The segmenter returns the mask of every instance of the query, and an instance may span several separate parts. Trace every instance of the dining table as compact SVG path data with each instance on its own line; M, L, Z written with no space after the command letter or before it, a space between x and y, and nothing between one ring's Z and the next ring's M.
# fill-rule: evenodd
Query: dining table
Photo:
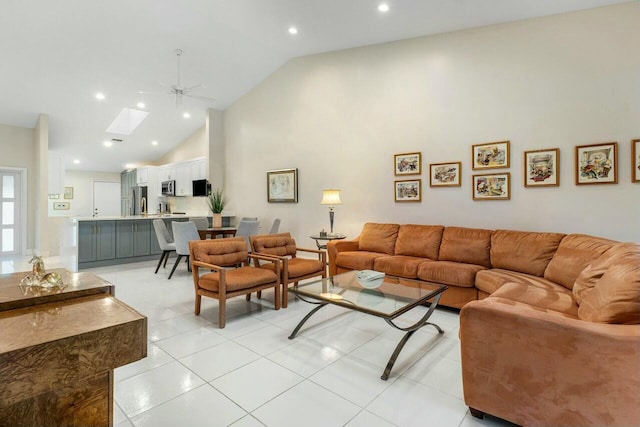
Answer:
M236 227L212 227L204 229L199 229L198 232L202 240L209 238L214 239L221 235L223 237L234 237L236 233L237 229Z

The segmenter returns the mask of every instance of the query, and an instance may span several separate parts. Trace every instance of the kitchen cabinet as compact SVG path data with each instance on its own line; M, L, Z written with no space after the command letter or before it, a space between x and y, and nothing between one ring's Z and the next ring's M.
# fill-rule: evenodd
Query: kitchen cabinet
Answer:
M137 186L137 174L136 170L130 170L121 173L121 215L125 216L134 214L133 207L135 206L135 202L132 197L132 189Z
M175 196L191 196L192 194L191 163L182 163L176 166L176 170L175 174L176 185Z
M152 220L151 222L150 227L150 254L154 255L161 254L162 252L161 248L160 248L153 224Z
M107 260L115 258L115 221L83 221L78 223L78 263Z
M192 180L207 179L206 166L206 160L204 157L191 160L169 164L157 167L156 181L158 189L157 193L161 196L161 182L175 180L175 196L192 196Z
M116 258L125 258L150 255L151 245L150 235L151 231L151 222L148 220L119 220L116 225Z
M156 167L152 166L145 166L136 169L136 179L137 185L142 186L148 186L152 181L155 185L155 180Z

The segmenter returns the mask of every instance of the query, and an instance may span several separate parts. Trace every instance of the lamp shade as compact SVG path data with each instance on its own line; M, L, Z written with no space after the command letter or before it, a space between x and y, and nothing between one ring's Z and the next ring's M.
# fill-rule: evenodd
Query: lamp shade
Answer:
M336 189L329 189L327 190L323 190L323 197L321 203L321 204L326 205L335 205L342 204L340 197L340 190Z

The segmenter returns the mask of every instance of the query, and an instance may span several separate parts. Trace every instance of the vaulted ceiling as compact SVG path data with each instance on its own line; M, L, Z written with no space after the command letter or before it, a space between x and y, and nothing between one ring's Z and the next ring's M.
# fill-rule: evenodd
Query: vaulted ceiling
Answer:
M140 164L157 159L202 126L207 108L224 110L290 59L300 56L584 9L625 2L620 0L242 0L0 0L0 124L34 128L39 113L49 114L49 149L63 153L67 169L120 172L127 163ZM137 108L138 102L144 102L148 116L131 135L110 134L106 130L122 108ZM183 87L202 84L191 93L216 99L210 102L185 97L180 106L164 86L177 83L176 51L177 47L183 50L181 79ZM124 140L109 148L102 143L113 138ZM384 2L390 7L387 12L378 11L378 5ZM105 100L95 99L98 92L104 93ZM297 35L289 32L291 26L298 28ZM182 116L186 111L192 115L187 119Z

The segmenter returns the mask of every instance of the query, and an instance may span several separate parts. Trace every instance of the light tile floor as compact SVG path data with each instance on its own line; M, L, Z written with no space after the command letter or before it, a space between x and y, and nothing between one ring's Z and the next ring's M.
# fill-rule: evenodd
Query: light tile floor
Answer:
M402 333L390 327L381 319L331 306L324 307L310 319L294 340L287 339L292 330L312 306L294 298L290 299L288 309L272 310L273 293L265 292L262 300L238 298L228 301L226 329L217 327L217 301L204 298L200 317L193 314L194 293L191 276L183 263L168 281L169 268L154 275L155 262L146 262L87 270L116 285L116 297L148 317L148 357L115 370L114 426L232 426L236 427L335 426L432 426L445 427L512 426L505 421L489 417L479 420L472 417L463 402L458 334L458 314L452 310L438 309L430 319L446 331L442 336L429 326L416 332L401 353L388 380L381 380L380 376ZM424 313L420 307L402 318L407 324ZM9 268L19 271L29 270L29 264L21 266L12 263Z

